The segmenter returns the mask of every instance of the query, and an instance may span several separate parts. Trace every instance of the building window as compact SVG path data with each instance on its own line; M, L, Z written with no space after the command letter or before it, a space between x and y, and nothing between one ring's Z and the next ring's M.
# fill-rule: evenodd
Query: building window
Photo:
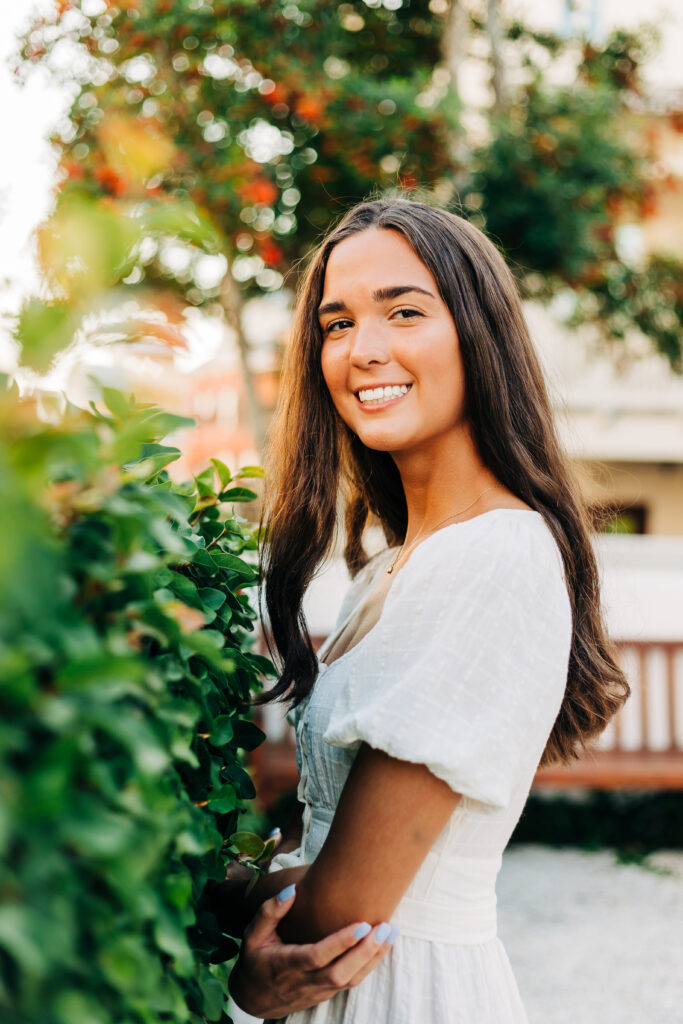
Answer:
M646 509L644 505L634 504L606 503L599 505L592 506L590 510L593 524L593 529L597 532L611 534L646 534Z

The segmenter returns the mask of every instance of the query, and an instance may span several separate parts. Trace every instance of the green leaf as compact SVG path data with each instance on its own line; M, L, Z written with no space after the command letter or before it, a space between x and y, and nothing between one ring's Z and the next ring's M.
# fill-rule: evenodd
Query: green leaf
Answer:
M221 502L248 502L258 498L257 493L247 488L239 487L234 487L220 493L218 497Z
M237 746L244 750L251 751L260 745L266 739L266 734L253 722L236 719L233 731L234 741Z
M149 205L142 215L142 222L145 230L157 232L177 237L185 241L216 250L220 248L220 237L209 218L200 213L195 206L188 202L174 202L154 203Z
M235 479L240 478L265 478L265 471L263 467L256 465L248 465L240 468L238 472L235 476Z
M36 299L30 299L21 309L16 330L16 338L21 346L22 363L40 372L48 369L54 356L71 342L78 325L74 312L66 303L46 302Z
M278 674L271 660L265 656L254 653L250 651L246 656L249 662L251 662L258 670L262 674L268 678L276 678Z
M210 794L208 800L208 805L211 810L219 814L228 813L237 807L237 797L234 786L228 784L224 784Z
M103 402L108 410L119 420L125 420L130 414L135 405L134 399L130 396L126 396L116 389L108 388L103 386L101 389Z
M210 1021L220 1021L226 999L223 987L217 978L207 974L199 976L199 984L204 1000L204 1016Z
M211 610L216 611L221 608L226 601L226 597L225 593L215 588L206 587L198 590L199 597L203 605Z
M211 731L210 736L212 744L218 746L222 746L230 742L233 737L233 719L225 714L215 719ZM239 719L234 720L239 724Z
M46 963L46 957L39 944L37 935L33 934L34 930L29 912L24 908L7 902L4 906L0 906L0 948L4 949L28 974L37 975L41 973Z
M157 443L143 443L140 447L140 453L138 457L124 464L123 468L144 479L149 479L157 474L168 465L179 459L182 453L176 448L162 445Z
M232 478L231 472L224 462L216 458L211 458L209 460L214 467L218 476L222 489L226 487Z
M235 789L239 797L243 799L253 799L256 795L254 786L250 775L238 764L230 764L225 767L225 774Z
M207 469L195 476L194 479L200 499L211 498L215 497L214 478L214 469Z
M194 608L203 610L203 602L197 588L196 584L187 577L179 573L174 573L172 578L169 582L169 588L186 604Z
M192 973L194 965L193 956L188 943L186 930L173 914L164 907L160 907L154 929L154 937L159 947L173 958L176 970L181 976L186 977Z
M252 579L257 578L253 568L240 558L227 552L213 551L212 556L214 563L221 568L228 569L233 572L242 576Z
M95 996L73 989L60 992L55 999L54 1012L56 1020L61 1024L110 1024L111 1018L102 1004Z
M256 834L244 831L241 831L230 835L230 841L240 854L247 856L253 860L257 860L262 857L265 849L265 842Z

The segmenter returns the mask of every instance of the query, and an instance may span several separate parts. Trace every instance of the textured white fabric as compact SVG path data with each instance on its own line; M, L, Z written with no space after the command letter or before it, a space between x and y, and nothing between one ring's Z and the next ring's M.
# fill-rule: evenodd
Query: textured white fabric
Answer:
M291 1015L287 1024L525 1024L526 1017L505 951L496 936L495 882L504 849L523 808L537 766L558 711L565 688L571 635L571 613L558 549L540 514L522 510L495 510L438 531L416 547L390 587L379 621L355 646L322 670L312 692L296 713L299 798L304 804L302 848L275 858L271 870L314 861L322 846L348 773L361 741L401 759L425 764L463 797L417 874L391 920L402 931L390 953L360 985L312 1009ZM342 629L393 554L383 551L355 578L342 607L334 634Z

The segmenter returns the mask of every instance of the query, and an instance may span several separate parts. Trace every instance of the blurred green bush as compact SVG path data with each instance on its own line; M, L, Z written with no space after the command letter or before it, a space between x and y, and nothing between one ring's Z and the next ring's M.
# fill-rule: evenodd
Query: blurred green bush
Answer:
M105 390L104 407L85 411L70 406L51 423L40 419L34 400L20 400L5 380L0 401L0 486L0 882L0 1017L5 1024L147 1024L163 1021L229 1021L224 1009L229 960L237 950L234 941L220 933L211 914L194 910L207 879L224 877L226 862L241 852L231 841L243 803L255 794L242 753L260 743L263 734L249 719L247 701L272 669L269 660L249 651L255 614L247 593L258 581L252 564L258 530L227 507L256 497L218 461L188 485L173 484L165 467L180 454L161 440L185 420ZM238 477L260 476L259 467L245 468Z
M676 791L621 791L588 790L557 793L531 793L510 843L538 843L561 846L578 846L587 849L613 848L622 860L638 860L659 849L683 849L683 793Z

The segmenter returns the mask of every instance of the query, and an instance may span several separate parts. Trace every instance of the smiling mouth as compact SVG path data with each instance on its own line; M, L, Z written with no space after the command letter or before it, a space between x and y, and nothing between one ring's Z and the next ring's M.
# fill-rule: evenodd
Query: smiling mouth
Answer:
M374 388L360 389L354 393L361 405L365 407L378 407L402 398L412 388L412 384L402 384L400 385L390 385Z

